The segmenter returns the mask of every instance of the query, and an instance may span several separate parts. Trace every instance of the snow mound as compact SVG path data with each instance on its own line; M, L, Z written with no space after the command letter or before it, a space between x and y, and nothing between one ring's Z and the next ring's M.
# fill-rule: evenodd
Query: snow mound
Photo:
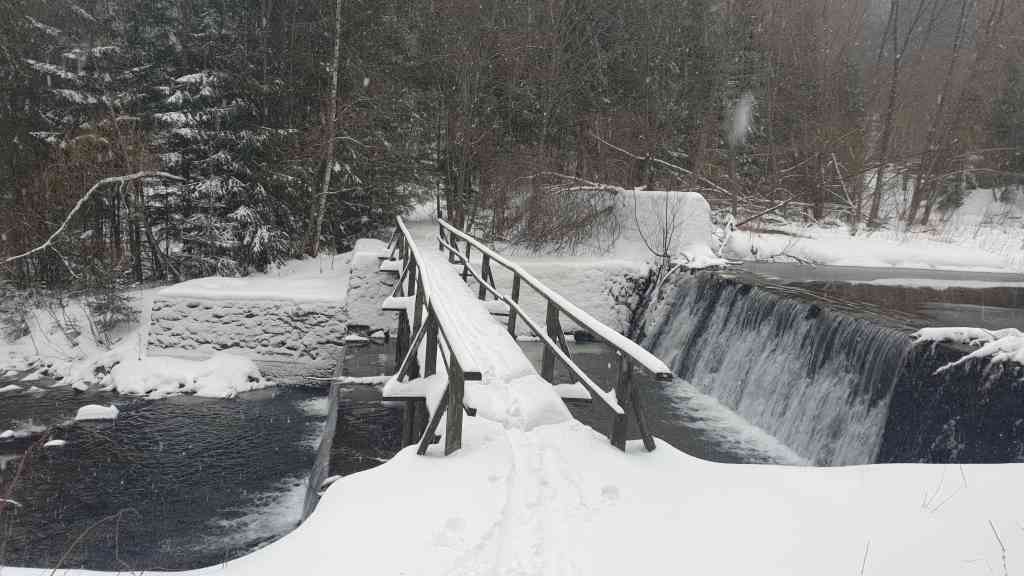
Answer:
M11 384L0 388L0 393L4 393L17 392L21 391L21 387Z
M348 255L340 255L291 261L276 270L243 278L225 277L210 277L191 280L165 288L158 293L161 298L189 298L207 300L253 301L312 303L345 303L349 271Z
M75 419L77 421L106 420L113 420L117 418L119 412L116 406L105 406L92 404L80 407L78 410Z
M62 447L66 445L66 441L59 439L53 439L55 440L50 440L44 443L43 447L45 448Z
M111 371L104 384L122 394L145 396L152 398L161 398L174 395L185 394L218 398L231 398L239 393L263 388L273 384L263 378L254 362L250 359L226 353L219 353L204 361L199 361L165 357L126 358Z
M968 327L952 327L948 328L923 328L912 335L916 343L931 342L950 342L980 347L979 348L955 361L939 368L936 373L942 372L962 364L972 359L987 358L994 364L1000 364L1010 362L1024 366L1024 333L1014 328L996 330Z

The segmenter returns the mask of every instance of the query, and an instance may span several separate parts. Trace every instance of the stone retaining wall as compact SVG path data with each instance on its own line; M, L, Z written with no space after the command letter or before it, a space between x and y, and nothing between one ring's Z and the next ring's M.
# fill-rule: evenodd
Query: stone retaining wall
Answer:
M348 323L345 305L337 303L303 303L264 301L239 301L211 300L192 297L169 297L160 296L153 303L147 348L150 354L192 358L207 358L217 351L226 351L253 359L265 375L276 380L312 375L329 376L342 351Z

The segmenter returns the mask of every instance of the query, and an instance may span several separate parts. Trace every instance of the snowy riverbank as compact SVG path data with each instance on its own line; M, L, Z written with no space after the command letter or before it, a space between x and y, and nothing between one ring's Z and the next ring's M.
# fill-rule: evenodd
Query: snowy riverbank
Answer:
M742 260L757 261L796 262L817 265L912 268L1005 272L1024 272L1024 198L1008 204L996 200L991 190L973 190L966 198L962 206L948 213L940 213L932 227L907 229L902 226L874 231L863 229L853 236L844 225L827 226L780 223L771 226L772 231L736 230L728 238L723 255Z

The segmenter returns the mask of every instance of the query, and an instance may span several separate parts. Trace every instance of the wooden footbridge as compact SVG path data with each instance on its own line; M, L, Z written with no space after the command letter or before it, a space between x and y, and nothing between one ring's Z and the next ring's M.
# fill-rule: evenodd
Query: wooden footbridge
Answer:
M418 454L425 454L430 445L440 441L439 429L444 419L444 453L448 455L462 447L463 414L473 417L478 410L466 393L467 383L501 380L526 386L544 379L561 398L597 401L609 415L606 433L613 445L624 451L631 420L647 450L656 448L632 375L635 368L646 371L659 380L670 380L673 374L665 364L631 340L593 318L515 264L470 235L440 219L435 246L419 246L400 217L380 270L399 274L393 293L381 306L398 314L396 374L385 388L384 400L404 402L403 446L418 443ZM575 363L561 323L563 316L608 345L619 358L615 381L598 384ZM517 324L522 322L544 346L539 374L516 342ZM524 289L532 290L547 303L544 326L526 314L519 301ZM507 295L495 282L494 267L507 269L512 278ZM556 383L556 363L562 363L575 383Z

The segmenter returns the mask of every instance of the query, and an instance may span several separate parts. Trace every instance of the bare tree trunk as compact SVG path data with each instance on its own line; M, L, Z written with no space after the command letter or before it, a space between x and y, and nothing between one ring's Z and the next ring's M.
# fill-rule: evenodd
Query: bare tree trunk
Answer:
M883 122L883 131L879 144L880 148L877 157L878 166L875 178L874 187L868 221L869 226L877 226L883 188L883 183L885 175L885 166L892 136L893 124L898 93L898 85L901 57L898 40L899 34L898 24L899 8L900 0L892 0L890 11L891 34L894 53L892 71L890 80L886 110Z
M873 226L878 224L878 219L883 189L886 162L890 149L893 132L894 118L898 100L898 86L904 60L911 41L928 4L926 0L918 0L917 7L911 19L901 45L900 38L899 11L902 0L891 0L889 20L887 26L892 42L893 58L886 110L883 125L883 132L880 143L880 149L877 158L877 169L868 224Z
M960 49L967 19L968 0L961 0L960 15L952 49L953 50L940 92L936 111L930 123L920 167L915 178L915 183L905 220L908 226L913 224L922 201L929 196L936 185L935 173L937 168L942 168L937 164L942 152L935 149L939 128L943 123L946 105L950 97L953 77L960 55ZM927 209L926 214L931 212Z
M316 256L319 252L323 223L334 164L334 146L337 115L338 81L340 58L342 0L335 0L335 34L332 67L331 94L325 128L325 155L323 179L318 199L314 204L317 208L310 246L310 255Z

